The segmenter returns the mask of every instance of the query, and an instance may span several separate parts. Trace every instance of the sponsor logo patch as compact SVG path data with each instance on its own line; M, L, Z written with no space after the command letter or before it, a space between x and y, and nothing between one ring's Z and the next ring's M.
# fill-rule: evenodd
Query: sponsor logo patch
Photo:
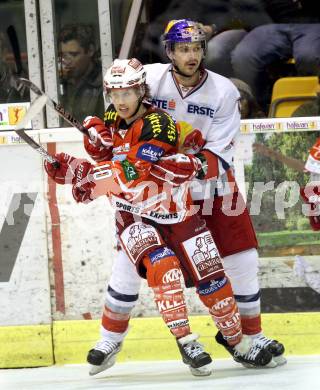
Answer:
M210 282L202 284L200 286L198 290L199 295L208 295L213 293L217 291L223 287L227 282L227 278L225 277L219 280L214 280Z
M174 99L167 100L163 99L153 99L152 101L153 105L157 106L159 108L166 110L175 110L176 107L176 103Z
M173 309L177 309L185 306L185 302L183 301L178 301L172 300L174 301L168 300L164 300L160 301L157 301L157 304L159 312L163 313L164 312L169 311Z
M159 160L159 159L164 153L164 149L155 145L146 143L139 148L137 153L137 157L143 160L151 162L155 162Z
M215 110L209 107L203 106L201 106L194 104L189 103L187 108L187 112L190 113L204 116L208 116L213 119Z
M165 275L163 277L162 282L166 284L173 283L171 282L178 281L182 275L181 270L177 269L172 269L168 271L167 271Z
M123 160L121 163L121 165L123 169L127 181L135 180L139 178L139 176L134 166L127 160Z
M130 143L126 143L124 144L113 148L113 154L115 154L126 153L130 151Z
M187 254L193 270L197 276L198 280L201 280L207 277L215 274L223 270L221 259L217 248L215 244L212 236L208 230L200 234L187 240L182 243L184 249Z
M167 257L173 256L175 255L173 251L169 248L166 247L162 248L157 249L149 254L150 260L152 264L155 262Z
M163 244L157 232L153 227L146 225L142 223L134 223L124 231L121 235L121 240L124 244L130 257L135 264L142 254L148 249L156 245L161 245Z
M165 325L167 325L169 329L174 329L180 327L184 327L189 325L189 323L188 319L180 319L182 320L177 320L169 322Z

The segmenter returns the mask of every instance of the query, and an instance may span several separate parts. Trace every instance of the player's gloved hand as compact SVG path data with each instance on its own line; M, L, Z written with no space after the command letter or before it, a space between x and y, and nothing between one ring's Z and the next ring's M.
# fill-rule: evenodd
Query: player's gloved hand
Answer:
M300 194L305 203L306 203L311 206L310 207L310 214L314 214L316 215L309 215L309 221L311 226L313 230L317 231L320 230L320 216L316 214L320 214L320 186L307 185L306 187L302 187L300 190Z
M105 125L104 121L97 117L93 116L87 116L83 122L83 126L88 130L90 137L84 137L84 146L86 150L93 159L97 161L108 160L112 159L112 149L113 145L112 134L109 127Z
M199 158L198 158L193 155L175 154L167 157L163 157L156 163L158 164L153 164L150 173L153 176L161 180L169 183L174 186L178 186L185 182L193 179L202 168L202 164Z
M202 137L200 130L196 129L193 130L193 131L186 136L182 146L184 151L189 151L193 153L197 153L201 150L205 143L205 141Z
M75 172L72 190L72 194L74 198L77 203L88 203L93 200L92 193L93 188L95 187L95 183L93 177L92 171L93 165L87 161L84 161L76 167Z
M105 124L103 120L95 116L88 116L83 120L83 125L88 131L90 135L89 143L97 147L103 146L108 148L113 146L112 135L110 129Z
M56 183L61 184L72 184L74 177L76 167L83 159L78 159L65 153L59 153L54 156L59 161L59 167L57 168L52 164L47 161L44 161L44 167L47 173Z

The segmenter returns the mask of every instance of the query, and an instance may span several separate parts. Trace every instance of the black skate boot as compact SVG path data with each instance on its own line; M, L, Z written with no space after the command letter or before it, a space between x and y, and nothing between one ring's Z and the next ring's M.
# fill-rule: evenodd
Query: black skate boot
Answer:
M218 343L224 346L226 350L230 353L235 361L241 363L245 367L249 368L256 367L254 368L269 367L275 367L272 361L273 355L266 349L261 349L258 345L254 344L253 340L248 336L243 336L243 338L239 344L233 347L229 345L220 332L218 332L215 338Z
M196 341L199 336L196 334L190 334L186 336L177 340L177 343L184 363L188 365L191 372L194 376L206 376L211 375L212 371L211 364L212 360L209 354L204 351L203 347L200 343Z
M89 372L90 375L94 375L103 371L113 366L115 363L117 353L121 351L122 343L119 343L107 340L102 340L97 343L95 347L88 352L87 358L87 362L91 364L92 366Z
M284 345L276 340L270 339L266 337L262 334L259 335L253 338L253 344L260 347L262 349L266 349L271 353L273 357L272 360L279 366L286 364L287 361L283 355L285 351L285 349Z

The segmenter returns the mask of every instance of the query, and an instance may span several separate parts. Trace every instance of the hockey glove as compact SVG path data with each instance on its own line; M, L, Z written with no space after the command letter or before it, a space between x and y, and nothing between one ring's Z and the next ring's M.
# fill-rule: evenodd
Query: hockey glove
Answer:
M101 119L97 117L88 116L83 120L83 125L88 131L91 137L84 137L84 146L89 155L96 161L111 160L112 156L112 149L113 145L112 134L109 127L105 125L105 123Z
M174 186L178 186L185 182L193 179L198 173L201 170L202 166L201 160L193 155L178 154L177 154L161 158L156 164L152 165L151 169L150 174L155 177L162 181L167 182Z
M183 150L187 153L198 153L203 147L205 143L205 141L202 137L200 130L196 129L195 128L192 132L187 135L184 141L182 146Z
M78 165L75 171L75 175L72 190L72 194L74 198L77 203L88 203L93 200L92 195L92 191L95 186L94 180L91 172L93 167L92 163L85 161Z
M65 153L60 153L55 155L55 157L59 163L59 167L55 168L50 162L44 161L44 167L49 177L50 177L58 184L72 184L75 174L75 170L77 165L84 161L83 159L78 159Z
M311 226L314 231L316 231L320 230L320 207L319 209L320 201L320 186L316 186L308 185L306 187L302 187L300 190L300 194L305 203L306 203L311 206L310 207L310 211L312 211L308 214L315 214L313 215L309 215L309 221Z

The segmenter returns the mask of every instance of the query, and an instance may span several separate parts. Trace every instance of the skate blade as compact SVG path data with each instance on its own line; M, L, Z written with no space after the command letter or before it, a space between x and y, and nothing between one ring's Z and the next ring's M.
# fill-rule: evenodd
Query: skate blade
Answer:
M194 368L190 366L189 367L191 373L195 376L208 376L212 374L213 370L211 364L212 363L208 364L198 368Z
M241 363L243 367L251 369L265 369L274 368L278 366L278 365L274 360L274 358L272 358L269 363L263 366L258 366L247 363Z
M277 366L281 366L286 364L287 362L286 358L282 355L278 356L273 356L273 359L272 360L276 362Z
M89 375L91 376L95 375L112 367L115 363L116 358L117 357L113 356L105 362L98 366L94 365L90 365L91 369L90 367Z

